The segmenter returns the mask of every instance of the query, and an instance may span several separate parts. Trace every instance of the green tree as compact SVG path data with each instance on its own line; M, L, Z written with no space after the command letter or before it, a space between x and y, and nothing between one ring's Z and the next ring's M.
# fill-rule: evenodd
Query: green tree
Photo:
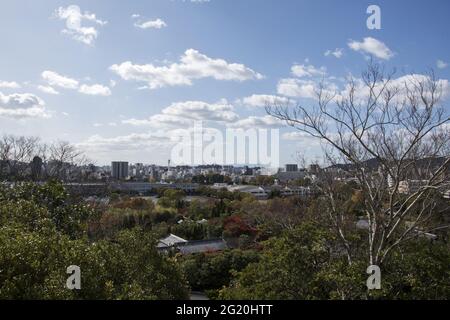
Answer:
M102 239L95 241L87 237L87 224L98 216L89 207L68 197L63 187L55 182L43 185L22 184L10 189L1 190L0 195L0 299L184 299L188 297L187 285L178 266L174 260L157 252L155 238L150 232L139 229L132 229L118 232L108 240ZM66 270L69 265L78 265L81 269L81 290L69 290L65 288L67 276Z
M88 222L99 217L99 213L77 199L71 198L69 194L60 183L52 181L42 185L31 183L22 183L17 185L13 188L8 188L2 187L0 191L0 223L16 222L21 224L27 228L34 228L45 219L49 219L59 232L60 231L74 238L86 235Z
M325 266L330 259L332 251L331 242L332 236L320 228L312 224L305 224L289 232L285 232L280 238L274 238L265 243L265 248L258 263L252 263L244 269L230 287L221 290L220 297L227 299L306 299L323 298L320 287L315 281L315 274Z
M381 266L382 284L381 290L367 291L366 257L363 247L349 266L342 248L334 235L325 228L313 223L307 222L292 230L285 232L280 238L272 238L266 242L259 262L250 264L238 274L227 288L221 289L219 297L225 299L450 299L450 285L448 281L450 274L450 252L448 244L420 239L416 239L394 251L389 259ZM366 243L360 239L353 239L362 246Z
M186 285L177 265L166 257L158 253L155 247L155 243L148 234L137 230L121 232L115 242L101 241L90 243L85 240L72 240L51 228L33 232L28 232L17 226L11 225L0 227L0 299L182 299L187 297L188 293ZM81 290L69 290L65 288L67 276L66 268L71 265L78 265L81 270Z
M244 251L236 249L237 250L228 250L223 252L213 253L203 253L195 254L183 257L180 260L180 264L192 290L199 291L208 291L210 297L216 297L219 289L229 285L234 273L240 271L250 263L257 262L258 260L258 254L254 251Z
M158 200L158 204L159 204L164 207L171 208L175 208L179 209L184 207L185 204L183 199L186 195L184 191L180 190L172 189L168 189L166 190L165 190L162 197Z
M204 226L206 225L191 221L182 221L184 222L173 226L171 229L171 233L175 234L179 236L188 240L201 240L206 238L207 236L207 226Z

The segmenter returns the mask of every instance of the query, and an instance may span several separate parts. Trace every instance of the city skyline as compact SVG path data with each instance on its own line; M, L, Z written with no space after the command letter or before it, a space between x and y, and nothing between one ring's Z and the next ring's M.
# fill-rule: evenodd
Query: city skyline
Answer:
M295 163L298 151L310 162L322 161L321 142L291 128L265 113L264 107L267 102L314 104L314 91L323 79L327 90L338 93L345 91L345 77L351 74L357 79L370 57L387 69L398 68L394 78L399 83L407 80L408 73L421 74L433 67L444 92L444 100L448 101L450 69L449 44L442 30L448 29L450 23L446 17L449 7L447 2L418 3L378 1L382 16L381 30L369 30L366 25L368 1L337 3L333 1L306 3L299 1L258 1L230 2L218 0L204 1L175 1L156 0L145 3L134 1L123 2L89 1L46 1L42 3L24 0L0 4L0 25L4 49L0 54L0 133L41 137L43 141L66 140L82 149L97 165L106 165L114 159L122 159L132 163L166 164L179 129L190 129L195 121L202 121L206 128L244 128L280 129L280 165Z

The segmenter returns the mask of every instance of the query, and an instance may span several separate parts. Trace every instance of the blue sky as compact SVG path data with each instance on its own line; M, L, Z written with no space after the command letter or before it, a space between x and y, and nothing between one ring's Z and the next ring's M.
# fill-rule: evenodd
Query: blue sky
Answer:
M370 1L230 0L193 1L173 0L123 1L116 0L76 1L50 1L16 0L0 2L0 134L39 135L44 141L67 140L85 149L89 157L100 165L116 159L148 163L166 163L170 149L168 140L174 131L187 125L186 120L202 120L211 127L281 128L281 163L293 162L296 151L306 155L310 161L320 157L320 146L316 141L300 136L289 135L290 130L268 119L261 102L268 96L314 104L308 92L318 78L338 79L351 73L358 76L365 67L369 54L387 67L399 70L399 77L406 72L422 73L432 67L443 82L450 78L450 45L448 39L450 3L446 1ZM371 3L381 7L382 30L369 30L366 26L367 8ZM79 6L80 12L74 14L71 6Z

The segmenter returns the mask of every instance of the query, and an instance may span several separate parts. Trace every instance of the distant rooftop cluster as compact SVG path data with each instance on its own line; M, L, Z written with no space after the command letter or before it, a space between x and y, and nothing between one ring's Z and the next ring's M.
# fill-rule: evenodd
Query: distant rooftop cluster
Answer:
M126 161L112 161L110 166L95 167L90 176L95 180L109 179L119 181L151 181L178 182L193 179L198 183L213 184L198 180L203 176L220 175L226 180L224 183L249 183L259 176L271 176L282 182L308 177L315 180L315 175L321 171L320 166L315 164L311 165L307 168L299 168L297 164L288 164L283 168L274 171L258 166L247 166L217 165L213 164L209 165L189 166L171 166L169 161L167 166L151 165L146 165L142 163L136 163L132 164Z

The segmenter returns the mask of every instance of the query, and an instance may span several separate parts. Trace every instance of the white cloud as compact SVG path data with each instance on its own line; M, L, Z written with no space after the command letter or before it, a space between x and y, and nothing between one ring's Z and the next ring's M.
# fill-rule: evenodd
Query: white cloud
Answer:
M54 87L48 86L44 86L40 85L36 88L41 91L48 94L57 95L60 93L53 88Z
M80 86L79 91L81 93L89 95L94 95L107 96L111 95L111 91L108 87L98 84L90 85L86 85L84 84Z
M281 137L283 140L295 142L297 143L297 147L301 148L302 150L310 152L309 148L315 148L320 147L322 140L322 139L315 137L312 136L305 132L299 131L293 131L289 132L283 133Z
M350 88L344 79L328 76L326 78L320 79L308 79L288 78L280 79L277 86L277 93L281 96L298 98L317 99L317 95L319 91L327 97L336 101L343 97L348 96ZM388 87L396 90L395 103L402 103L407 97L405 88L408 87L414 91L414 86L419 82L423 82L431 80L427 75L419 74L410 74L391 79ZM362 79L358 78L353 78L355 85L353 94L355 99L360 102L364 102L367 98L369 94L369 90ZM450 82L446 79L436 79L437 90L441 90L441 99L447 99L450 95ZM380 82L375 85L374 90L376 93L384 87L384 83ZM430 94L426 92L424 94Z
M180 59L180 62L162 66L156 66L152 64L140 65L134 64L129 61L113 65L109 68L125 80L130 80L146 82L150 89L160 88L169 86L192 85L192 81L196 79L209 78L213 78L217 80L228 80L241 81L255 79L262 79L263 76L242 64L230 63L222 59L213 59L193 49L187 49Z
M227 122L234 121L238 119L238 115L233 111L234 107L224 100L217 103L211 104L201 101L189 101L174 103L169 106L162 111L162 114L181 117L187 119L197 120L212 121L216 121Z
M14 81L0 81L0 88L15 89L21 88L20 84Z
M333 78L329 78L318 81L289 78L285 78L287 79L282 79L278 82L277 89L278 94L290 97L302 98L317 99L317 93L321 90L322 94L330 97L335 96L339 89L337 85L329 80Z
M187 129L161 130L153 130L148 132L138 133L133 133L112 137L104 137L98 134L90 136L89 138L82 142L77 144L76 146L81 149L92 153L118 151L137 151L141 152L145 150L153 150L158 149L168 151L175 144L180 142L180 138L187 134L192 135L195 131L191 128ZM202 128L202 134L214 134L218 129L206 128Z
M436 64L439 69L445 69L448 65L448 63L441 60L437 60Z
M59 19L66 21L66 28L62 30L62 33L70 35L73 39L79 41L88 45L92 45L98 36L98 30L93 26L82 26L83 22L89 22L95 25L103 26L108 23L97 18L95 14L86 11L82 13L79 7L75 5L71 5L66 8L60 7L55 11L54 16Z
M147 133L133 133L126 135L109 138L103 137L100 135L93 135L86 140L76 145L83 150L97 152L101 151L122 150L134 150L151 149L157 147L167 147L171 139L165 132L149 132Z
M122 120L122 123L134 126L147 126L153 128L160 128L164 129L173 128L186 127L193 124L193 121L181 117L163 114L157 114L145 119L134 119L136 118Z
M343 49L341 48L336 48L336 49L332 51L333 50L327 50L324 54L325 56L329 56L331 55L337 58L338 59L342 57L343 55Z
M10 118L20 119L31 118L49 118L50 115L45 108L45 104L44 101L34 94L26 93L21 94L17 93L9 95L5 95L0 92L0 116Z
M92 154L105 153L110 161L111 152L120 151L138 152L142 157L142 152L146 151L159 152L157 153L170 151L175 144L186 143L188 147L198 148L183 139L188 136L192 138L194 134L202 133L207 138L215 135L219 130L215 128L203 127L200 132L199 127L191 127L187 128L165 129L152 129L149 131L137 133L133 133L111 137L107 137L97 134L91 136L87 139L75 145L80 149ZM125 157L129 157L131 153L125 154L124 152ZM158 155L153 152L153 156Z
M289 103L290 102L289 98L272 95L259 94L255 94L250 96L239 99L235 102L238 104L253 107L264 107L268 104L274 104L285 105Z
M394 53L382 42L374 38L370 37L365 37L362 42L355 41L351 39L348 44L349 48L355 51L360 51L374 56L381 59L388 60L394 56Z
M121 123L136 126L148 126L148 127L161 129L176 128L192 126L195 121L213 121L221 123L226 123L236 121L240 118L234 111L234 107L224 100L212 104L202 101L187 101L174 103L162 110L161 113L154 115L146 119L135 119L135 118L123 120Z
M231 128L238 129L245 129L243 130L254 128L280 128L285 124L281 120L269 115L264 116L251 116L247 118L242 119L238 121L230 123L227 126Z
M316 98L316 89L317 91L316 83L312 81L288 78L289 79L281 79L277 86L277 91L279 94L291 97L308 98Z
M413 74L409 75L406 75L392 80L391 86L399 88L400 90L399 95L398 93L399 98L406 98L406 94L405 87L409 87L411 90L415 90L418 81L423 82L430 81L429 76L421 74ZM450 84L449 80L445 79L436 79L435 82L437 89L441 91L441 99L447 99L450 95ZM426 87L424 92L425 96L430 96L430 92L428 87Z
M401 103L409 98L406 89L409 88L412 92L416 92L415 87L416 89L418 83L425 83L431 79L427 75L419 74L409 74L391 79L387 87L393 91L395 88L396 94L394 98L393 97L395 103ZM365 102L370 94L370 90L362 79L354 79L355 86L353 94L356 102ZM441 98L444 100L450 96L450 82L446 79L437 79L435 82L437 89L441 91ZM385 86L385 82L380 81L374 86L373 90L376 95L378 95L381 89ZM340 92L340 96L348 96L349 92L351 89L347 84ZM425 86L424 95L426 97L430 97L429 86ZM380 98L382 101L383 97Z
M50 86L39 86L38 89L44 92L52 94L59 94L52 86L60 87L64 89L77 90L82 94L91 95L107 96L111 95L111 91L109 87L98 84L86 85L88 84L80 84L79 81L52 71L44 71L41 75L42 79L47 82Z
M156 29L160 29L166 27L168 27L167 26L166 22L159 18L155 20L151 20L143 22L137 22L133 25L136 27L142 29L147 29L151 28Z
M301 77L309 77L322 76L326 75L326 68L324 67L316 68L315 66L302 64L301 65L297 64L293 66L292 65L291 71L293 75L300 78Z
M292 141L302 140L311 139L318 139L305 132L297 131L293 131L291 132L287 132L282 135L282 139Z
M27 93L21 94L17 93L9 95L4 95L0 92L0 102L2 107L5 108L15 109L18 108L28 108L32 106L43 105L44 105L44 102L40 98L35 95Z
M55 86L60 87L66 89L77 89L79 84L77 80L64 76L52 71L43 71L41 75L42 79L46 81L50 86Z

